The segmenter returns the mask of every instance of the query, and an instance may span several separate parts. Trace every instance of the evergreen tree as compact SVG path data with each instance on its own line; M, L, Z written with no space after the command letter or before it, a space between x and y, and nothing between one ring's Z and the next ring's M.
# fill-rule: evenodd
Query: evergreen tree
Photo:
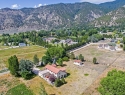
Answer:
M35 64L39 63L39 59L36 54L35 56L34 54L33 60L34 64Z
M19 66L18 58L17 58L15 54L14 56L12 56L8 59L9 69L11 74L15 76L18 76Z
M79 56L79 60L84 61L84 57L81 53Z
M93 63L96 64L97 62L97 60L94 56L93 61Z
M73 52L70 54L70 59L75 59L75 56Z
M60 57L58 61L57 61L59 66L62 66L63 65L63 61Z

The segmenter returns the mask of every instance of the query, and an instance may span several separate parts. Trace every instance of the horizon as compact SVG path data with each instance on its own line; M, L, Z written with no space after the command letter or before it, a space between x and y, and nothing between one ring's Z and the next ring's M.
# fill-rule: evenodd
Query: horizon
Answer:
M43 6L54 4L65 3L63 4L73 3L71 4L78 3L87 2L95 4L99 4L107 2L117 1L115 0L67 0L69 1L65 0L61 1L62 0L57 1L57 0L52 1L48 0L44 1L38 0L31 0L33 1L29 3L29 1L20 0L16 1L18 0L14 0L10 1L7 3L8 0L3 0L5 1L1 1L0 5L0 9L6 8L15 9L30 8L37 8ZM25 2L22 2L23 1Z

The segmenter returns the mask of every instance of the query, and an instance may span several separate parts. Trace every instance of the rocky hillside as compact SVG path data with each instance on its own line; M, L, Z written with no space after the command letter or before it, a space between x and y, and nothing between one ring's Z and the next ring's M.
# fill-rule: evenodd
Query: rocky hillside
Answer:
M70 4L66 4L60 3L62 4L56 4L45 6L44 6L37 8L25 8L17 10L13 9L6 8L2 9L0 9L0 32L11 31L22 31L42 29L49 30L55 28L69 27L74 25L83 25L96 19L97 18L98 18L105 14L104 13L100 7L100 6L94 4L88 3L80 3Z
M125 25L125 7L122 7L114 11L110 12L107 14L103 16L92 22L92 23L95 27L108 26L114 26Z
M102 3L98 5L106 10L105 11L105 12L109 12L117 9L123 6L124 4L125 6L125 0L115 0L111 2Z

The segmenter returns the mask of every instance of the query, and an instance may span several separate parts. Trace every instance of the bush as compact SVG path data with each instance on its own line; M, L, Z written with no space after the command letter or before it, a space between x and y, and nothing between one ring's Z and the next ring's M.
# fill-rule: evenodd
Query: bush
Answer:
M97 60L94 56L93 61L93 63L96 64L97 62Z
M22 71L21 75L23 78L27 80L31 78L32 74L27 71L23 72Z
M59 86L63 85L63 83L60 79L56 79L55 82L55 86L57 87L61 87Z
M69 61L69 58L68 57L64 57L63 60L64 61Z
M123 48L123 44L120 44L120 47Z

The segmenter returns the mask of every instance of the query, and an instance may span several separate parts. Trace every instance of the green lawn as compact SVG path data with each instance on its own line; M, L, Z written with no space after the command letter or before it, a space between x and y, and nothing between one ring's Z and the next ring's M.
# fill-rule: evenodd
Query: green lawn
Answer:
M34 95L33 92L26 87L25 84L21 84L9 90L6 95Z

